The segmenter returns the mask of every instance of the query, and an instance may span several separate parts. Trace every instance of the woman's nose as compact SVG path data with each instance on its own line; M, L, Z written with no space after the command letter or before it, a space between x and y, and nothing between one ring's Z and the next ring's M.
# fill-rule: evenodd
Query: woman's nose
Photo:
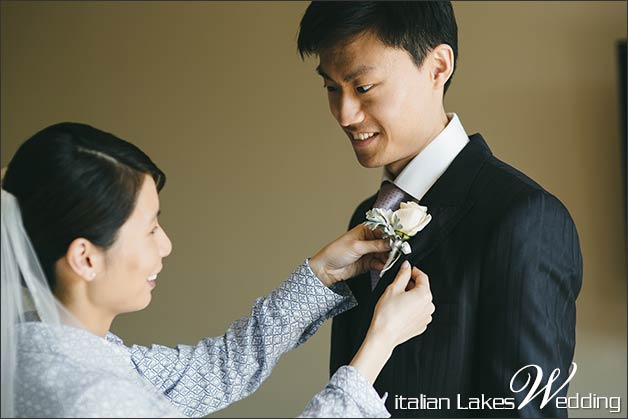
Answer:
M161 257L166 257L171 253L172 249L172 243L165 231L165 230L161 229L163 235L160 242L160 249L159 247Z

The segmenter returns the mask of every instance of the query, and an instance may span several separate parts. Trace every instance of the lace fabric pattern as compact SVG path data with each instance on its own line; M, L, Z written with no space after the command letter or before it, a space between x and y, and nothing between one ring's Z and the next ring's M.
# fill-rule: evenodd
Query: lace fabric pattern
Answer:
M110 333L103 339L84 330L66 326L54 326L39 322L26 322L19 325L18 334L20 344L18 350L16 416L24 417L200 417L221 409L255 391L268 376L282 355L300 345L313 335L325 320L353 307L356 303L347 286L343 282L327 289L313 274L306 260L273 292L256 300L249 315L232 323L223 336L206 338L195 345L179 345L174 348L158 345L147 347L135 345L127 347L120 338ZM370 384L356 369L347 366L338 370L324 389L313 398L301 415L305 417L389 417L382 400Z

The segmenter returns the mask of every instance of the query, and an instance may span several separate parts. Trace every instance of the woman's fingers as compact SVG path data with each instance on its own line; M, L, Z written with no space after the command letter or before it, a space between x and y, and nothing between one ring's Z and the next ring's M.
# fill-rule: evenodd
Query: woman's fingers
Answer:
M368 269L379 271L381 271L384 267L389 254L386 253L375 253L371 255L370 259L368 259Z
M379 253L386 252L390 250L390 245L387 239L377 239L375 240L363 240L357 241L356 240L354 250L361 256L373 253Z
M426 287L429 289L430 284L429 283L429 279L427 275L422 271L416 267L413 267L412 270L411 277L414 282L416 287Z
M415 284L412 291L419 294L423 294L422 296L426 299L426 303L425 307L426 311L430 315L427 321L428 325L432 320L431 315L435 312L435 307L432 301L432 296L430 288L429 279L427 275L416 267L412 268L412 279L414 280Z
M401 343L424 332L431 321L431 316L434 311L434 306L432 302L432 296L427 275L417 268L412 268L408 261L403 261L397 275L381 297L376 306L372 322L372 327L375 334L381 333L396 346Z
M411 278L411 265L407 260L402 263L398 273L391 285L395 291L400 292L405 290Z

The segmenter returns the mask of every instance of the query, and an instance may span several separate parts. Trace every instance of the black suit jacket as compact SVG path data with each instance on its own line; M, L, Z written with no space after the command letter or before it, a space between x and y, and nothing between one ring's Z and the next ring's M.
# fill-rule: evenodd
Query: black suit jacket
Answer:
M338 367L349 363L361 344L368 328L376 302L398 271L401 261L407 259L429 276L436 311L426 332L397 347L374 385L380 394L389 393L386 404L393 417L505 417L509 416L542 417L567 416L567 409L557 409L554 398L541 410L539 396L522 409L490 409L474 410L458 409L457 399L460 394L461 407L468 407L473 397L510 398L518 406L527 392L513 393L510 389L510 381L516 371L529 364L539 365L544 373L543 384L554 369L559 368L562 374L553 387L554 392L568 375L574 352L576 311L575 301L581 287L582 263L578 237L572 218L560 201L522 173L495 158L481 136L476 133L446 171L420 201L434 217L427 227L411 239L412 254L401 258L371 292L369 273L350 279L348 283L359 303L357 307L335 318L332 327L331 357L330 368L332 375ZM433 410L395 409L397 396L420 399L420 395L450 399L450 409ZM352 218L350 228L362 222L375 200L374 196L359 205ZM557 395L566 396L567 385Z

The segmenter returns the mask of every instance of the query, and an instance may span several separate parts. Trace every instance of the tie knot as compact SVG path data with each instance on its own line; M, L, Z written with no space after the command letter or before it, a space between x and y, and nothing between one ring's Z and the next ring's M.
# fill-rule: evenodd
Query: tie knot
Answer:
M398 209L401 203L404 199L408 200L413 199L390 181L384 181L381 186L376 200L372 208L378 208L389 209L394 211Z

